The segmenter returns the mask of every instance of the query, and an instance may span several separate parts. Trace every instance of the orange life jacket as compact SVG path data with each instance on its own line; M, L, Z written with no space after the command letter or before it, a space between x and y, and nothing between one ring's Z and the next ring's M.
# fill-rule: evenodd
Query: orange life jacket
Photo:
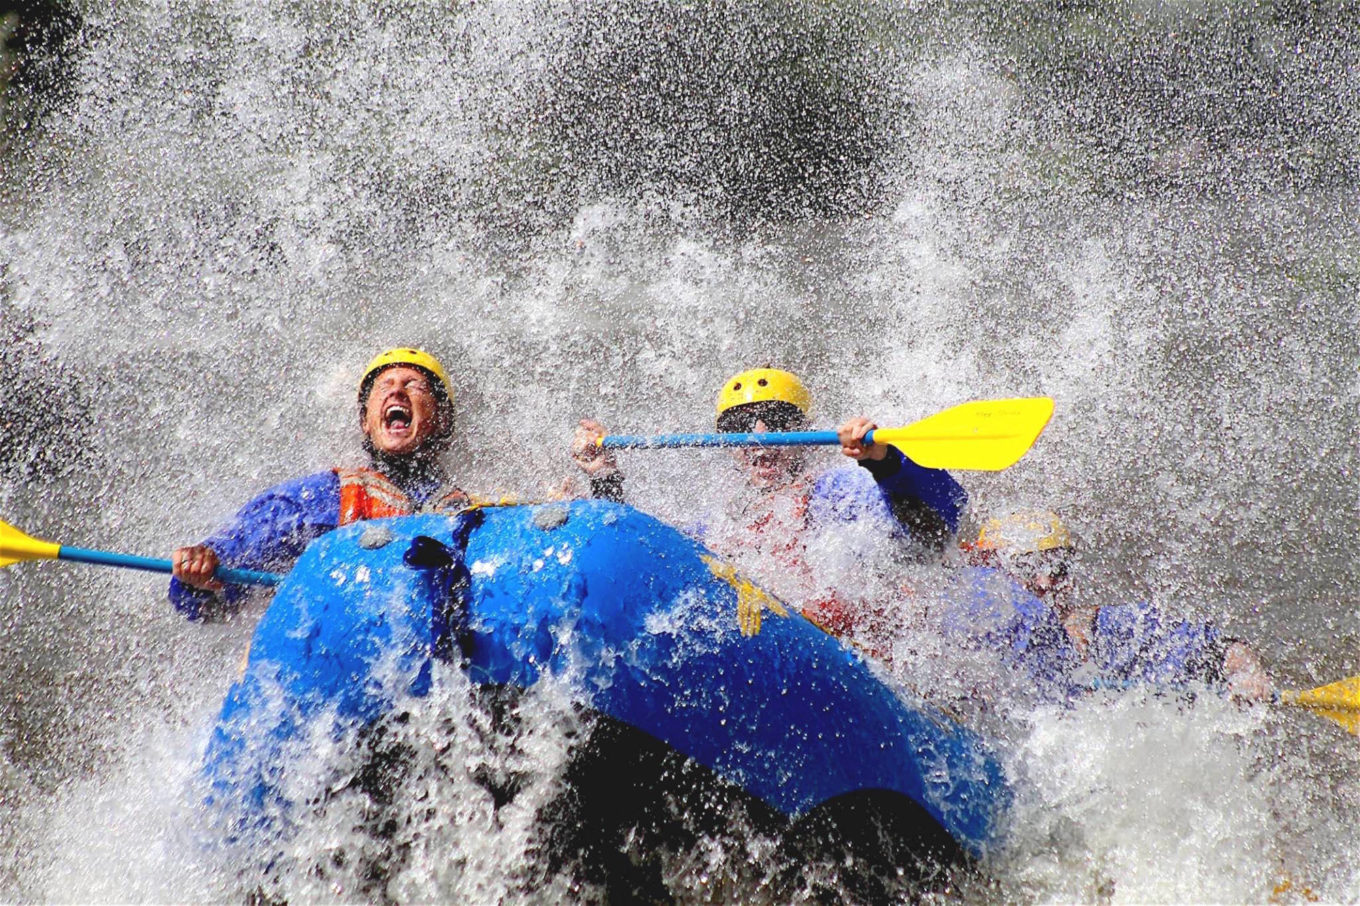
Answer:
M418 506L386 476L376 470L363 468L359 469L335 469L340 481L340 504L339 525L347 525L357 521L412 514L419 512L456 513L477 503L464 491L456 487L443 490L428 503Z

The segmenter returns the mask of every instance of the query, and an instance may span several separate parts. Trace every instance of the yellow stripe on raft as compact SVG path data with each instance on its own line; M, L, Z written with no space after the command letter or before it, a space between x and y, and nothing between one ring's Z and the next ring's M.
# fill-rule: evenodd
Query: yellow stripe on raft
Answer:
M779 601L739 573L734 567L711 556L701 555L702 559L716 578L725 581L737 591L737 607L738 625L742 635L748 637L759 634L762 621L762 611L767 609L781 617L788 617L788 612Z

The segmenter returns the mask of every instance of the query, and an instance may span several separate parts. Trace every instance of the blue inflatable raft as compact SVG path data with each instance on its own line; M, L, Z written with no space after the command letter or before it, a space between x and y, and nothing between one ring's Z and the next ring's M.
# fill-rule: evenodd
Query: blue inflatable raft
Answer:
M1010 795L1000 764L983 740L902 690L885 684L861 655L790 610L676 529L631 508L598 500L478 509L455 516L419 515L355 524L313 542L281 586L255 632L245 672L229 693L208 747L205 770L215 798L261 826L277 828L291 805L286 800L289 740L308 734L380 722L396 705L427 693L436 659L462 664L475 684L524 690L549 673L570 684L581 706L614 729L617 778L635 772L648 751L679 762L771 817L793 825L830 814L833 835L862 832L867 814L887 815L898 854L971 860L998 844ZM655 776L638 788L664 783Z

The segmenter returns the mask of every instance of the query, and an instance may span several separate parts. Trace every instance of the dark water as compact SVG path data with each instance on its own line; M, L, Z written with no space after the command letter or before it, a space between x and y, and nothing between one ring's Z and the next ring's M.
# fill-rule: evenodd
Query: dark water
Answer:
M6 109L0 242L4 407L0 497L5 520L55 541L159 555L204 534L262 486L357 456L351 404L356 371L378 347L424 343L450 366L459 404L456 474L472 488L537 496L570 473L565 444L576 419L591 414L620 431L703 430L722 379L748 364L777 363L806 375L823 424L860 412L901 424L967 399L1048 394L1058 411L1034 451L1010 471L962 476L979 516L1024 505L1060 509L1085 543L1092 592L1111 603L1145 595L1251 640L1283 687L1305 687L1360 673L1356 532L1360 522L1360 245L1356 233L1357 39L1346 5L816 4L168 4L75 8L81 26L36 78L16 78ZM236 899L229 873L196 862L183 786L248 639L249 623L191 627L170 613L157 578L66 564L27 564L0 572L0 832L5 900ZM981 900L1263 902L1285 878L1331 902L1360 900L1352 816L1360 794L1354 738L1307 714L1115 699L1065 714L1034 714L1008 743L1023 781L1016 842L993 866L1000 888L968 894ZM472 816L459 832L431 833L395 899L493 902L509 893L527 847L529 812L498 829L481 823L473 787L452 780L437 795ZM635 502L680 519L729 468L720 453L632 453L624 461ZM546 694L541 731L525 745L544 801L560 760L559 710ZM692 900L724 900L698 866L675 881ZM348 833L338 817L310 829L318 840ZM303 899L349 896L296 883ZM456 752L483 758L473 733Z

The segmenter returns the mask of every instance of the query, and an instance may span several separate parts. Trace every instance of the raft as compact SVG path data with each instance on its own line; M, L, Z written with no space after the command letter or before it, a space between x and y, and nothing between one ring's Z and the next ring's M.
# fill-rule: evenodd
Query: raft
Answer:
M244 823L286 833L291 740L373 724L428 693L436 660L459 664L477 686L527 690L547 675L567 684L582 709L598 718L614 745L590 748L596 763L576 775L604 781L614 798L627 788L651 793L684 774L790 827L819 827L830 836L892 838L893 859L975 860L1000 844L1011 794L1001 764L985 740L886 679L856 651L765 592L694 540L639 510L602 500L481 508L454 516L417 515L353 524L313 541L281 585L255 631L244 673L228 694L208 746L204 768L216 804L230 803ZM687 767L649 776L662 763ZM711 789L694 801L711 803Z

